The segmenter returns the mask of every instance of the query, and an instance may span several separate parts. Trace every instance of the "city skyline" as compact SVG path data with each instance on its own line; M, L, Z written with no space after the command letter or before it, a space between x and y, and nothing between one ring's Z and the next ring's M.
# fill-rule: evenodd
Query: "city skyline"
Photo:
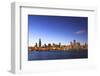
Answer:
M75 40L69 42L71 43L68 45L62 45L60 41L59 44L51 43L46 44L42 44L42 42L40 38L39 41L37 43L36 42L34 46L29 46L28 49L29 52L36 51L74 51L72 50L77 51L87 50L88 48L88 44L86 43L82 44L79 42Z
M69 44L65 44L65 45L60 42L57 43L57 44L53 42L54 43L50 43L50 42L47 44L46 43L44 44L42 43L42 39L40 38L39 37L38 42L35 43L34 46L29 46L32 47L37 47L35 46L40 47L42 47L46 45L47 47L49 44L52 45L60 45L58 44L65 46L72 45L70 44L76 43L80 43L78 44L83 45L87 44L88 45L85 41L85 43L81 43L78 41L74 40L69 42Z
M87 37L88 33L88 29L87 31L88 27L87 28L88 24L88 18L86 17L79 17L63 16L51 16L35 15L28 15L28 25L29 41L29 46L34 46L37 41L38 43L38 39L40 38L42 39L42 43L45 44L52 43L59 44L57 43L61 42L61 44L66 45L70 43L70 41L75 40L79 41L80 43L84 43L83 44L88 42L87 38L88 36Z

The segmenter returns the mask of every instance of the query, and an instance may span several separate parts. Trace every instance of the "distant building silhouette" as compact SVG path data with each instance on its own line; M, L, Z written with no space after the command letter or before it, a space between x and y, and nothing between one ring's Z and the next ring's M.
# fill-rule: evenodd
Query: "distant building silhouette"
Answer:
M70 43L70 47L72 50L73 46L73 43L71 41Z
M37 47L37 43L36 42L35 47Z
M30 52L31 51L33 50L40 51L40 50L43 51L55 50L59 50L57 51L62 50L66 51L70 50L68 51L73 50L78 50L76 51L81 50L87 50L88 48L88 44L87 43L81 44L81 43L76 41L76 40L71 41L70 44L62 45L60 41L58 44L52 43L45 44L47 43L43 44L42 43L40 38L39 37L39 42L37 43L35 43L35 45L31 47L28 48Z
M51 44L49 42L48 47L51 47Z
M44 43L44 47L47 47L46 43L45 45Z
M39 47L41 47L41 39L39 39Z
M61 43L59 43L59 47L61 47Z
M76 45L76 40L73 40L73 44Z

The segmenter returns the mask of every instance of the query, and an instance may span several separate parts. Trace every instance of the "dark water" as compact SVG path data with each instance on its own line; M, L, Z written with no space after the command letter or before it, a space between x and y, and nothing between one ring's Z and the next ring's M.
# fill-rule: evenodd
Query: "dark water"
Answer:
M29 61L36 60L49 60L62 59L70 59L83 58L88 58L88 54L87 50L83 50L85 51L33 51L28 53L28 59Z

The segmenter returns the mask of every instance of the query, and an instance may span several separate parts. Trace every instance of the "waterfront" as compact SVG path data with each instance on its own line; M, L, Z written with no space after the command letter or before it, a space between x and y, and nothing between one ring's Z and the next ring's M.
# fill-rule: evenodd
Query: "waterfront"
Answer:
M73 50L75 51L33 51L28 53L28 59L29 61L36 60L49 60L62 59L71 59L84 58L88 58L88 51L87 50L83 50L77 51Z
M29 61L40 60L47 60L64 59L74 59L79 58L77 59L84 58L88 58L88 17L82 17L66 16L56 16L40 15L28 15L28 48L28 59Z

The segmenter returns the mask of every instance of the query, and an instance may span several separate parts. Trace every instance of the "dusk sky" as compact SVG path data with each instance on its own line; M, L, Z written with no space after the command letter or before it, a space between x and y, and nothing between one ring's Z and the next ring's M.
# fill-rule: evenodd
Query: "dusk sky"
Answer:
M39 42L39 38L40 38L42 42L42 46L45 42L46 44L50 43L54 43L58 44L60 42L65 45L71 43L69 42L75 40L77 41L82 43L82 44L86 42L87 44L88 37L87 39L88 35L88 18L86 17L77 17L71 16L73 17L69 16L51 16L35 15L28 15L28 25L29 41L29 46L36 45L34 44Z

